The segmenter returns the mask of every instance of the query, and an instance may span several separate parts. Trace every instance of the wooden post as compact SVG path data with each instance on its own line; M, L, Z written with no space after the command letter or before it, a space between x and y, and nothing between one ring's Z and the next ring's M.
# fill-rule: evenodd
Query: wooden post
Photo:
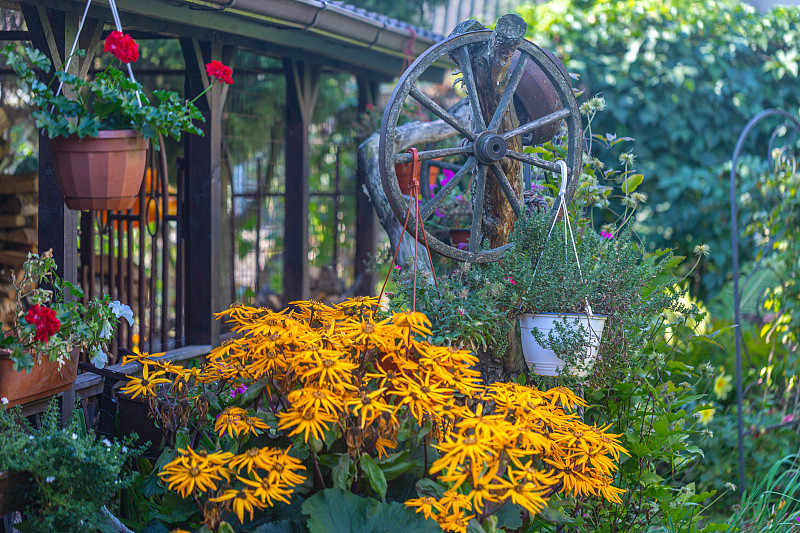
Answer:
M186 185L180 192L184 209L185 247L186 313L185 336L189 344L217 344L219 336L219 327L212 314L221 310L220 277L221 200L220 169L222 126L222 115L228 87L212 81L215 85L206 95L195 102L207 121L199 126L205 131L203 136L185 134ZM225 64L232 55L232 50L224 50L217 43L201 42L182 38L181 43L186 69L186 95L190 98L202 92L210 83L205 70L205 64L213 58L222 59Z
M284 58L284 73L286 81L286 100L285 199L283 287L284 303L309 298L308 255L309 162L310 153L308 134L319 86L320 68L307 63Z
M39 176L38 249L40 253L52 249L59 275L65 280L77 284L78 256L78 212L67 208L64 203L64 198L55 180L52 152L49 139L43 131L39 133ZM33 46L48 54L56 69L61 68L74 41L80 20L77 15L47 9L22 3L21 7ZM94 19L86 21L79 46L89 51L84 58L74 57L70 64L70 73L83 75L90 64L99 39L102 22ZM63 424L67 424L75 405L74 386L63 394L61 403Z
M353 292L357 295L370 295L374 292L375 284L375 274L369 270L369 263L374 261L377 247L376 230L376 218L374 209L368 193L368 176L360 157L357 172L356 195L356 228L355 279L357 284ZM365 113L368 104L376 108L378 103L378 85L376 81L363 78L358 78L359 113Z

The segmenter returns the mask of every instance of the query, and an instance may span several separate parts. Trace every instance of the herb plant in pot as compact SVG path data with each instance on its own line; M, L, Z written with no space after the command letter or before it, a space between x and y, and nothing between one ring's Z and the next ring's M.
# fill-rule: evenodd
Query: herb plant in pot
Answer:
M675 305L669 289L674 278L666 272L681 260L663 250L647 255L629 231L597 233L588 220L578 221L574 234L575 244L574 249L563 217L556 222L549 237L549 216L545 214L532 214L517 220L512 248L507 252L502 263L502 271L507 275L509 306L520 314L523 346L527 345L549 359L535 360L526 355L529 365L534 362L533 372L543 375L573 375L579 378L595 377L612 379L640 349L647 323L665 309Z
M591 302L595 299L597 284L593 276L601 244L592 232L586 232L579 245L572 246L571 234L563 217L556 221L551 231L547 215L534 215L519 220L514 228L513 246L504 259L504 271L508 272L507 280L517 309L526 311L520 314L523 354L532 371L541 375L556 376L562 373L585 378L591 371L596 359L607 317L594 310Z
M203 134L193 121L204 119L194 102L200 95L188 102L172 91L153 91L158 104L152 104L139 83L111 65L92 79L88 80L69 73L69 59L64 69L56 71L48 84L40 80L40 74L48 78L52 68L50 60L41 51L9 44L0 51L6 62L29 87L33 102L39 109L33 113L37 127L45 131L51 140L56 178L69 208L100 210L131 208L135 202L143 179L149 141L163 135L179 139L182 132ZM138 45L129 35L114 30L106 39L104 49L120 61L128 65L139 58ZM205 66L209 76L220 83L232 84L231 69L215 60Z

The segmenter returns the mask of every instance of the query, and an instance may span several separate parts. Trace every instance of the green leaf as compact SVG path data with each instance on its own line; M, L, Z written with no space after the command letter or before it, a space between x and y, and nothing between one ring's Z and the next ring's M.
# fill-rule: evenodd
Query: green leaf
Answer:
M497 520L497 527L501 527L510 530L515 530L522 527L522 510L518 505L514 504L509 501L495 513Z
M643 471L640 478L641 483L645 485L657 485L664 481L662 477L653 472L647 471Z
M387 488L387 480L382 470L367 453L362 453L360 459L361 466L362 470L366 475L371 487L379 494L382 500L385 500Z
M218 533L235 533L235 531L231 525L224 521L219 524Z
M708 533L728 531L732 529L732 526L728 524L708 523L701 531L701 533Z
M284 519L285 520L276 521L265 524L262 525L253 531L253 533L307 533L308 529L300 521Z
M343 453L339 458L338 462L332 469L332 475L334 487L340 489L349 490L356 476L356 465L351 459L349 453Z
M639 185L643 182L644 176L641 174L634 174L627 177L623 182L621 186L622 190L627 194L634 192Z
M326 489L307 499L302 506L303 514L309 516L307 524L310 533L442 533L436 522L427 520L402 504L398 503L385 503L369 498L361 497L339 489Z
M420 497L427 496L433 497L440 500L444 495L447 489L444 485L440 484L429 478L423 478L418 480L415 486L417 492Z
M576 520L571 517L560 510L549 506L550 505L545 505L539 513L537 517L547 522L555 524L575 524Z

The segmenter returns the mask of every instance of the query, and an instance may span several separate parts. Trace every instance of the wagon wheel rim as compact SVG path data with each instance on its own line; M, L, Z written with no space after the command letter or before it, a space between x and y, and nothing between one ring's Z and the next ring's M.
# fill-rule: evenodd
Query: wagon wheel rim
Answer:
M534 43L523 39L518 49L522 56L511 71L508 85L492 117L483 117L477 97L477 88L468 55L468 46L489 41L492 30L481 30L458 35L438 43L419 56L401 76L385 109L382 122L379 149L379 166L383 190L397 219L404 222L408 210L409 198L401 193L394 164L411 162L411 155L394 150L398 118L407 98L417 102L446 123L464 140L459 147L419 151L419 161L463 154L467 159L451 180L427 201L420 200L420 217L424 223L466 176L476 168L470 243L468 251L445 243L427 231L419 233L418 240L436 253L461 262L482 263L500 260L510 244L480 251L483 207L486 180L497 179L517 218L525 207L513 190L500 165L503 156L553 172L559 172L558 165L530 154L504 149L505 140L556 122L565 121L568 135L567 165L568 170L565 200L569 203L577 188L581 171L583 135L579 110L569 82L546 53ZM556 91L561 109L502 133L494 131L511 103L527 60L533 61L544 73ZM472 124L463 124L440 105L417 89L415 84L429 67L442 57L454 53L461 54L466 97L472 113ZM417 221L413 208L407 226L413 228ZM557 214L555 207L551 214L551 222Z

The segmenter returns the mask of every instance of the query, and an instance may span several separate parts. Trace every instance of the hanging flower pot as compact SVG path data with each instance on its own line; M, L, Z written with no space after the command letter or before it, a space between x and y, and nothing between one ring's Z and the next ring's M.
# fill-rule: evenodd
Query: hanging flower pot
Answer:
M14 363L10 357L10 350L0 350L0 397L8 400L6 407L11 407L24 404L62 392L70 388L76 379L78 360L77 352L73 354L72 358L59 369L58 361L43 360L39 363L34 365L30 373L23 371L14 371Z
M69 208L79 210L122 210L132 208L137 199L144 175L148 142L137 130L112 130L99 132L97 137L86 137L82 139L77 136L59 137L51 140L56 180L64 196L65 203Z
M471 234L471 229L450 229L449 233L452 245L453 246L459 249L467 249L469 242Z
M411 180L414 173L419 177L421 172L421 163L418 159L416 162L411 162L403 164L396 164L395 169L398 181L398 184L402 194L407 196L411 196Z
M588 376L594 365L598 352L605 323L607 317L600 315L591 315L575 313L523 313L520 318L520 322L523 354L526 362L535 374L549 376L557 376L566 363L551 349L545 348L539 344L533 334L534 329L538 330L546 340L552 331L554 335L558 334L557 323L562 323L565 327L585 335L582 345L586 351L582 354L578 354L578 359L574 364L566 366L563 371L568 374L583 378Z

